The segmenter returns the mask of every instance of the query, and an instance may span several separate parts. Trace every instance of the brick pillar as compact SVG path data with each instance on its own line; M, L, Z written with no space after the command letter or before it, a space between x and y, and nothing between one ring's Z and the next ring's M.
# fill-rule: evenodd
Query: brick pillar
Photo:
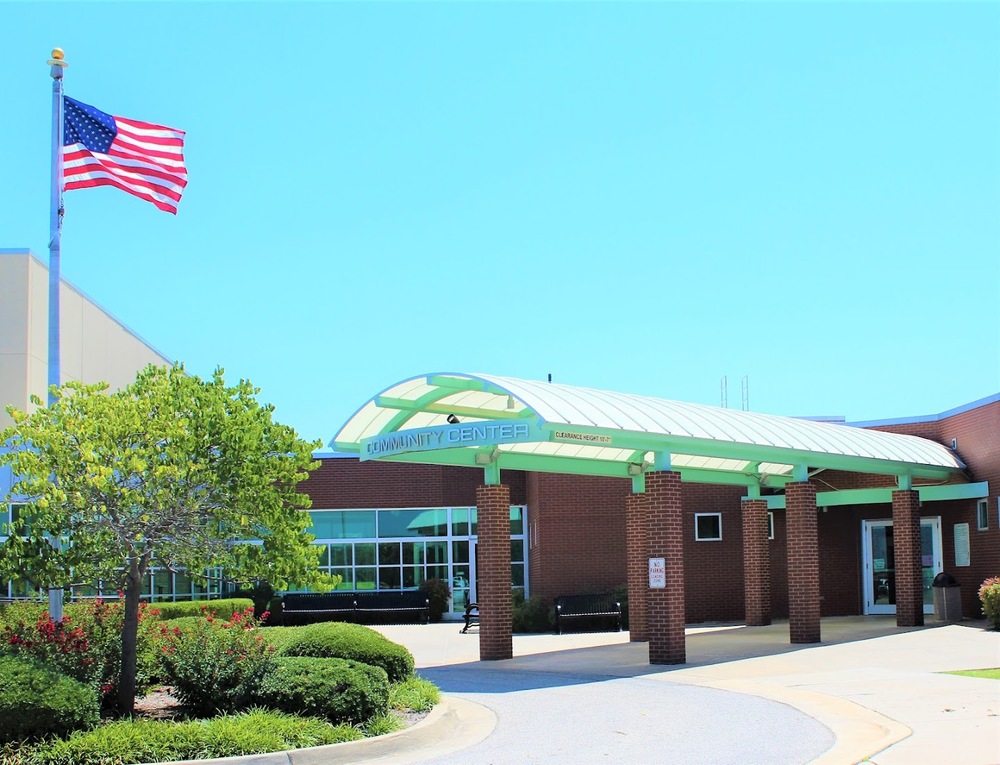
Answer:
M917 490L901 490L892 492L895 583L897 626L902 627L920 626L924 625L922 571L922 556L919 498Z
M790 631L790 643L820 643L820 606L817 511L815 486L807 481L787 484L785 488L787 533L787 573Z
M745 618L747 626L763 626L771 624L770 563L768 532L768 512L766 499L743 499L742 504Z
M509 486L502 485L482 485L477 488L478 543L477 550L477 600L480 612L480 660L500 660L512 658L512 617Z
M647 589L647 626L649 641L649 664L682 664L686 662L685 628L685 600L681 478L679 472L657 471L646 475L646 504L648 531L647 545L648 557L664 558L666 563L666 588Z
M640 642L648 640L647 617L648 566L647 545L647 519L645 494L633 494L626 495L625 506L628 603L630 642Z

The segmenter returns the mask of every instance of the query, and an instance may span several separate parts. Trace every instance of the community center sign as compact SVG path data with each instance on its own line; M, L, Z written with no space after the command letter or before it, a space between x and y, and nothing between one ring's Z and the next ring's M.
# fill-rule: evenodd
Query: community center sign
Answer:
M510 443L523 443L549 440L548 432L541 429L535 422L504 420L474 422L407 430L361 439L361 461L387 457L404 453L433 451L452 448L489 446Z

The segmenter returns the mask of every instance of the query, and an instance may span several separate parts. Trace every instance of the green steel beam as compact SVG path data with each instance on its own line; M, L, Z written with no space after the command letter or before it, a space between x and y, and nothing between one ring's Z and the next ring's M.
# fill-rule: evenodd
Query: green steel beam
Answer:
M380 396L374 400L378 407L396 409L414 414L418 412L423 412L435 414L453 414L459 417L469 417L493 420L494 419L523 419L527 416L531 416L530 410L525 410L521 412L506 410L495 410L453 405L447 405L435 402L422 404L417 400L411 400ZM524 411L530 412L525 416Z
M989 496L989 482L979 482L966 484L950 484L931 486L916 486L921 501L933 501L967 499L981 499Z

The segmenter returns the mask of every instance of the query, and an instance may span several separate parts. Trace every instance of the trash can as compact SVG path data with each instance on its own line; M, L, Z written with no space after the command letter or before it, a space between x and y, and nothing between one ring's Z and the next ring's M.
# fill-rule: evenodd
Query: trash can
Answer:
M962 620L962 613L960 587L956 579L950 574L946 572L941 572L934 579L932 584L933 592L934 620L945 622L956 622Z

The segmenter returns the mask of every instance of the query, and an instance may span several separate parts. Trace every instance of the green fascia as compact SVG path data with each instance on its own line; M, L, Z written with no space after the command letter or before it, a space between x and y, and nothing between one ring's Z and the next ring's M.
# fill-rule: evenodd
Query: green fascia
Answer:
M602 445L612 448L631 449L658 452L668 451L674 454L787 464L807 464L812 468L838 469L853 472L893 475L907 474L917 477L945 479L954 474L956 469L872 458L830 454L780 447L671 436L656 436L599 428L591 428L546 424L547 429L589 434L605 435L611 438L610 443Z
M817 507L831 507L876 504L892 504L892 493L897 490L891 487L882 488L843 490L817 493L816 498ZM989 487L987 481L967 484L950 484L930 486L915 486L921 502L969 499L978 499L989 496ZM766 497L769 509L785 509L785 495L772 495Z
M930 486L915 486L921 501L934 501L968 499L981 499L989 497L989 482L978 482L966 484L950 484Z
M336 442L336 441L328 445L339 452L359 454L361 450L361 446L360 443L352 442Z
M469 379L463 379L447 376L439 375L427 376L427 384L435 387L447 389L449 391L445 395L455 391L479 391L488 392L496 394L509 395L509 391L487 382L481 380Z

